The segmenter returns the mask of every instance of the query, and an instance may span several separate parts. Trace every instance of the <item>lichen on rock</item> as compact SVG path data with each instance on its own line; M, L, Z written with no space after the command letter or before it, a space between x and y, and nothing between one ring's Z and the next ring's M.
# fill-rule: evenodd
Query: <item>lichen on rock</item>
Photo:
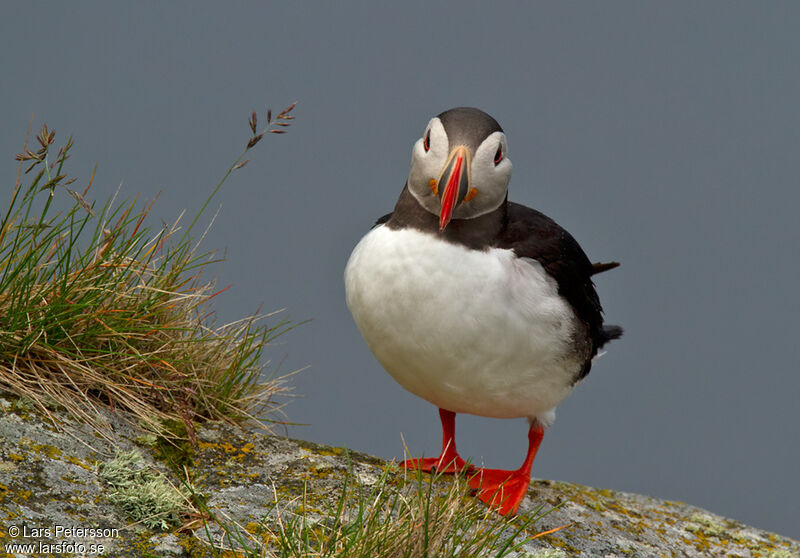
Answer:
M57 408L46 418L8 394L0 394L0 435L6 442L0 450L0 544L34 539L10 536L12 527L44 528L59 525L118 529L115 536L73 538L83 544L104 544L106 556L213 556L212 547L231 546L224 525L212 522L212 517L240 527L240 533L261 544L270 545L268 526L282 514L284 518L297 514L323 529L348 480L348 490L367 489L384 479L401 488L404 474L396 466L365 454L256 432L224 424L206 424L197 429L197 445L179 469L165 462L175 460L154 449L153 441L109 411L101 411L114 432L111 437L99 437L86 425L75 422ZM520 509L522 513L541 508L553 510L534 524L535 532L555 531L523 543L510 557L535 558L618 556L649 558L657 556L771 558L800 557L800 542L742 524L686 504L560 482L536 479ZM178 488L192 484L194 511L175 516L180 527L167 532L135 522L110 495L109 472L114 459L135 450L142 459L135 467Z

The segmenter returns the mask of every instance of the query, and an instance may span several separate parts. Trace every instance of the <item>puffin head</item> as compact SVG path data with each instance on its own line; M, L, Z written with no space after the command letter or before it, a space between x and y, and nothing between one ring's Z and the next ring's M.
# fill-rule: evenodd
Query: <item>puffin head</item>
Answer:
M505 201L512 168L511 162L507 156L506 136L496 120L481 110L467 107L461 107L448 110L431 119L422 136L414 145L408 183L409 190L422 207L439 218L440 231L444 229L452 219L469 219L481 216L496 209Z

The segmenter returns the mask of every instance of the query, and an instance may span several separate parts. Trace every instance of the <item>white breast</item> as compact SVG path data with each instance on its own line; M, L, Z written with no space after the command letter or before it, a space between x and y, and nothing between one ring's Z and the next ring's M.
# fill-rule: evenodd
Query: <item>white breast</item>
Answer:
M393 230L383 225L372 230L357 244L345 269L346 301L364 338L379 362L404 388L438 406L455 412L502 418L527 417L547 421L551 411L572 390L572 382L583 364L572 348L577 319L568 303L557 294L557 285L534 260L521 259L507 249L472 250L412 229Z

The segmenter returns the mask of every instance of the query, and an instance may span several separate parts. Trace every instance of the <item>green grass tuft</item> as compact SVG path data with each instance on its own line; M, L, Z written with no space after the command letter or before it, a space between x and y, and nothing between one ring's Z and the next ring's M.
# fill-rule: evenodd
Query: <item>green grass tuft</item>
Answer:
M101 205L87 200L93 177L81 192L71 189L66 170L72 139L57 149L54 131L44 125L37 137L37 151L25 148L17 157L21 165L8 209L0 222L0 388L31 399L44 413L52 400L103 433L105 423L97 410L98 405L127 411L139 423L164 436L178 437L166 426L179 421L188 437L193 438L195 424L208 419L242 422L278 408L274 397L287 391L283 377L262 381L262 351L268 343L291 327L287 321L265 326L265 316L256 314L230 324L216 326L210 302L220 291L200 276L205 267L217 261L213 252L200 252L195 233L196 223L229 175L246 163L245 155L266 132L284 132L293 104L258 134L255 113L250 121L252 135L244 152L230 167L187 228L182 231L180 216L171 226L149 227L149 216L155 201L140 206L136 200L117 202L113 197ZM57 197L71 202L70 209L55 211Z
M533 529L534 523L555 509L544 510L543 506L529 513L503 517L473 498L464 476L444 477L417 472L411 479L399 478L397 468L387 468L375 483L365 487L349 469L339 497L333 506L321 511L308 506L305 501L288 503L277 501L261 523L241 526L230 520L217 517L207 509L203 509L203 520L214 522L205 524L208 540L214 540L209 528L212 523L222 528L224 545L213 546L214 555L234 555L250 558L417 558L422 557L451 558L504 557L513 555L524 543L540 534Z

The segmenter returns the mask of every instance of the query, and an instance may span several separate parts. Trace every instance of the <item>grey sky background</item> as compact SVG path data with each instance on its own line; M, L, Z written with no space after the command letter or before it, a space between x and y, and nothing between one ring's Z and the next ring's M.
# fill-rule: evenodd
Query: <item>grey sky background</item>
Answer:
M226 252L218 283L234 287L216 300L220 321L233 320L257 309L285 309L293 320L314 319L285 336L268 353L284 372L311 365L292 381L299 396L286 409L290 419L310 425L290 428L289 435L390 457L402 457L401 432L413 453L435 455L441 437L436 408L404 391L378 366L360 337L345 306L342 272L351 250L377 217L391 210L407 176L411 148L431 116L456 105L484 108L505 127L514 168L509 197L545 212L573 233L592 260L620 260L623 266L596 279L608 322L625 326L625 338L611 344L584 384L563 404L534 464L534 475L688 502L800 539L800 376L797 362L800 265L797 248L800 159L800 4L787 2L555 3L201 3L4 3L0 27L0 170L8 199L17 169L12 156L20 151L30 117L76 139L69 171L85 184L97 162L94 197L103 200L121 185L121 195L149 200L162 191L153 215L169 222L184 208L194 212L248 139L248 112L298 103L290 134L267 137L221 192L222 210L204 246ZM516 468L525 456L526 421L458 416L457 431L460 452L487 466Z

